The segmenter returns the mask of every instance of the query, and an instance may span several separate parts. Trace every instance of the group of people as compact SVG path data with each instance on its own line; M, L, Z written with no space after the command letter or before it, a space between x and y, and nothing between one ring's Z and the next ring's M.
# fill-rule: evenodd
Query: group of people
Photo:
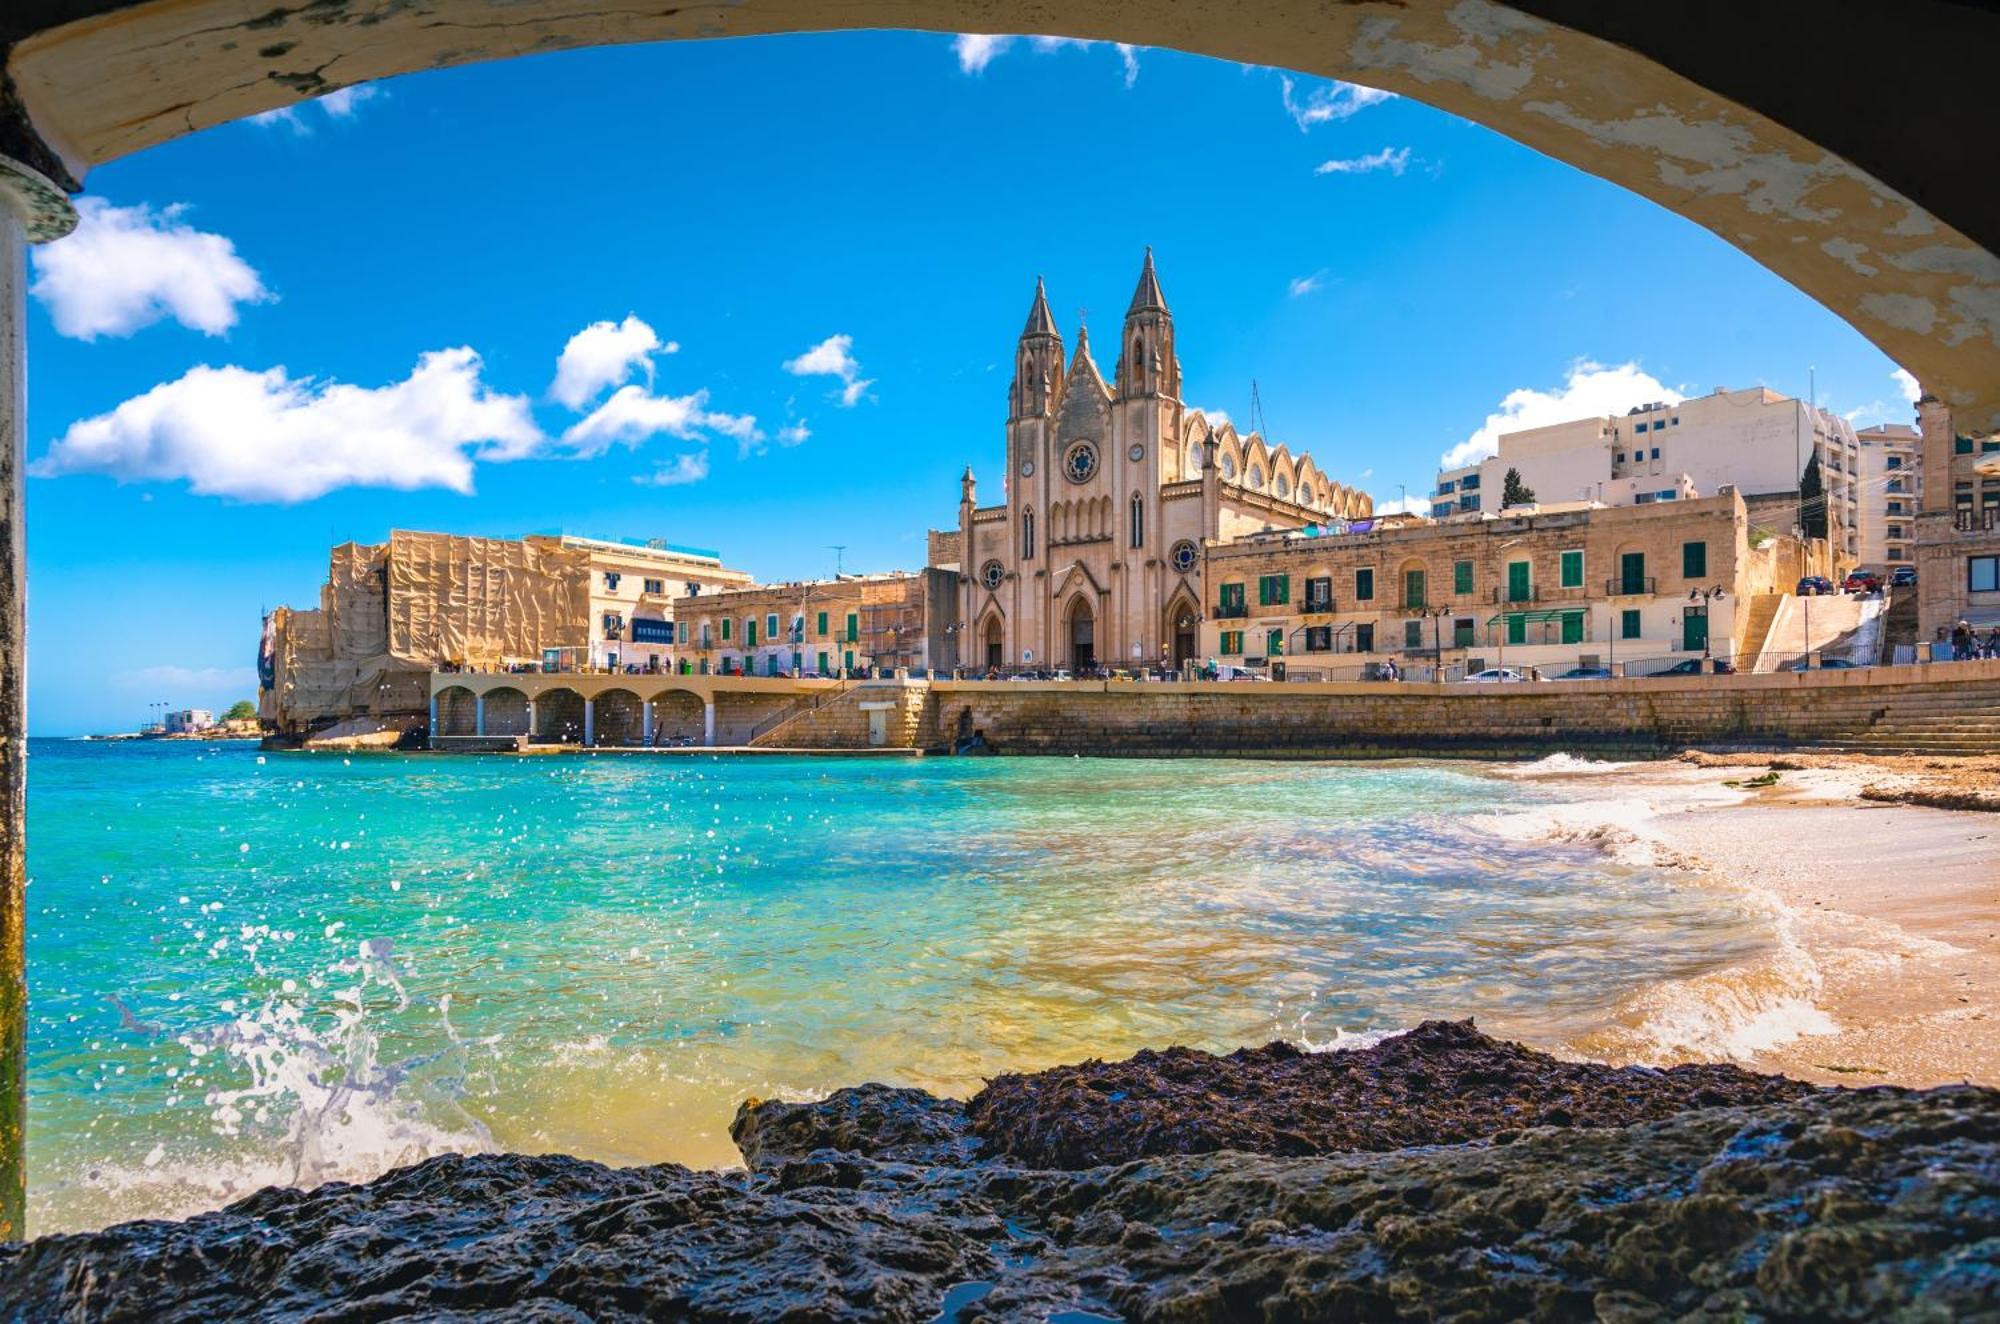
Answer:
M2000 623L1996 623L1983 638L1966 620L1961 619L1948 634L1943 626L1939 626L1933 646L1933 660L1959 660L2000 659Z

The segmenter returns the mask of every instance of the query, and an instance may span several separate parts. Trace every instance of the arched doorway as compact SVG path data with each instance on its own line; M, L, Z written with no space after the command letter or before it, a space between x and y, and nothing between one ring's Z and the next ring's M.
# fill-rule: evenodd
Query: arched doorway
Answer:
M470 736L476 734L477 700L471 690L464 686L454 685L441 690L435 696L436 723L432 733L435 736Z
M1195 603L1183 593L1177 595L1168 605L1162 621L1162 638L1168 642L1167 661L1175 670L1185 670L1198 656L1200 614Z
M1087 597L1079 594L1072 602L1067 614L1065 634L1069 649L1068 661L1071 668L1078 671L1095 668L1098 657L1095 636L1095 615Z
M661 746L697 745L703 743L705 732L705 705L701 696L685 690L668 690L654 698L654 745Z
M981 633L983 666L989 669L999 669L1005 665L1004 630L1000 616L996 613L988 616Z
M535 729L531 737L536 743L581 744L584 738L584 702L581 694L570 688L552 688L537 696L535 707Z
M643 744L643 712L640 697L632 691L614 688L603 691L593 700L593 741L596 745L610 747L631 747Z
M520 690L510 687L503 687L490 690L484 697L485 735L523 735L529 732L529 708L527 696Z

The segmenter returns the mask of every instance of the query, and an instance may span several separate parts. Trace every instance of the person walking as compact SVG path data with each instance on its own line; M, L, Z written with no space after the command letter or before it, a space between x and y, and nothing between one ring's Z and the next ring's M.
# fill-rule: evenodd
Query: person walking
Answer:
M1973 633L1967 621L1961 618L1953 630L1951 640L1955 660L1968 660L1975 656L1973 649Z

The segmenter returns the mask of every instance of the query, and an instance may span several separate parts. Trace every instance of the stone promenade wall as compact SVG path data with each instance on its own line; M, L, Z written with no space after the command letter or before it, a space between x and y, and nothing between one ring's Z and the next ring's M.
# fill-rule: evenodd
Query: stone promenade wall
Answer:
M1407 755L1536 755L1557 751L1655 755L1692 746L1753 749L1832 748L1950 753L2000 753L2000 662L1874 668L1816 673L1505 685L1353 684L932 682L923 742L935 748L978 732L997 753L1340 757Z

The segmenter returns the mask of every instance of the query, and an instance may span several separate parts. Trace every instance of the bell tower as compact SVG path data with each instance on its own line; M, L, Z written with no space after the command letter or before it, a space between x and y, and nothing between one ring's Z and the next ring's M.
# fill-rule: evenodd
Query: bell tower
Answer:
M1158 281L1151 248L1147 248L1141 275L1126 315L1116 381L1118 394L1123 398L1157 397L1179 402L1180 366L1176 351L1173 322Z
M1050 312L1042 279L1038 277L1032 306L1017 345L1016 366L1010 400L1010 423L1032 418L1053 416L1059 408L1064 378L1064 347Z

